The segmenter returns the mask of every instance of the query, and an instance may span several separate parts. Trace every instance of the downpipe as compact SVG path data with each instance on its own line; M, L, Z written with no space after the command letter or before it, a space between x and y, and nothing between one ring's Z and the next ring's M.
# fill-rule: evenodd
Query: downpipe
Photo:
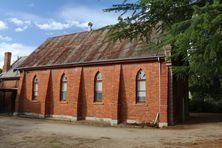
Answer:
M158 57L159 66L158 79L159 83L158 88L158 110L159 114L158 119L158 126L159 126L161 114L161 107L160 109L161 105L161 66L160 57Z
M159 64L158 69L158 84L159 82L158 87L158 111L155 118L154 123L154 125L158 125L156 126L161 127L159 126L160 120L160 116L161 116L160 112L161 108L160 109L161 103L161 66L160 57L158 57L158 62L159 62L158 66Z

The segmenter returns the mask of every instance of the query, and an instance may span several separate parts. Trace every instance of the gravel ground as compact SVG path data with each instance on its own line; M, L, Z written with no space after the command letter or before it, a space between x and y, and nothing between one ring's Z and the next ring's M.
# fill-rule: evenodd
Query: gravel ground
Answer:
M160 129L149 127L135 127L122 125L115 127L110 127L105 124L96 123L83 121L70 123L71 122L57 121L51 120L35 119L15 117L0 116L0 148L12 148L16 147L21 148L28 148L32 147L41 148L50 147L54 148L58 147L91 148L123 148L128 147L126 148L167 147L189 147L200 148L209 147L213 148L215 147L222 148L222 114L192 114L192 117L190 121L183 125L172 126L164 129Z

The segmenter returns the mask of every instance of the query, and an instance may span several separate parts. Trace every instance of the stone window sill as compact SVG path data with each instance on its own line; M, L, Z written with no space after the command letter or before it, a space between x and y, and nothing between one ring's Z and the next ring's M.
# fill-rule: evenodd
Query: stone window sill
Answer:
M32 100L32 103L39 103L39 100Z
M93 105L104 105L104 102L93 102Z
M68 102L66 101L60 101L61 104L68 104Z
M136 103L135 104L135 105L142 106L146 106L147 105L146 102L138 102Z

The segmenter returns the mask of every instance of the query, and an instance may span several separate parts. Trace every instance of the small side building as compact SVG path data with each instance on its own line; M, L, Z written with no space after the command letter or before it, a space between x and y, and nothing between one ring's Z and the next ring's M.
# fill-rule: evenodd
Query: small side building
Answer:
M5 54L4 52L4 59L3 72L0 76L0 112L5 113L11 113L15 112L15 100L17 92L18 84L19 83L20 75L19 71L15 71L16 68L22 64L22 63L26 58L27 57L22 57L18 58L11 66L11 54L10 52L6 52Z

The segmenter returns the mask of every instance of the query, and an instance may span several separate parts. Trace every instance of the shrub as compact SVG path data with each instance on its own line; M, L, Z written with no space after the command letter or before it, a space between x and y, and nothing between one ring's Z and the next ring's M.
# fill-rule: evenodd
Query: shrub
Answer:
M190 101L190 112L207 112L218 113L222 113L222 100L216 101L206 101L195 99L191 100Z

